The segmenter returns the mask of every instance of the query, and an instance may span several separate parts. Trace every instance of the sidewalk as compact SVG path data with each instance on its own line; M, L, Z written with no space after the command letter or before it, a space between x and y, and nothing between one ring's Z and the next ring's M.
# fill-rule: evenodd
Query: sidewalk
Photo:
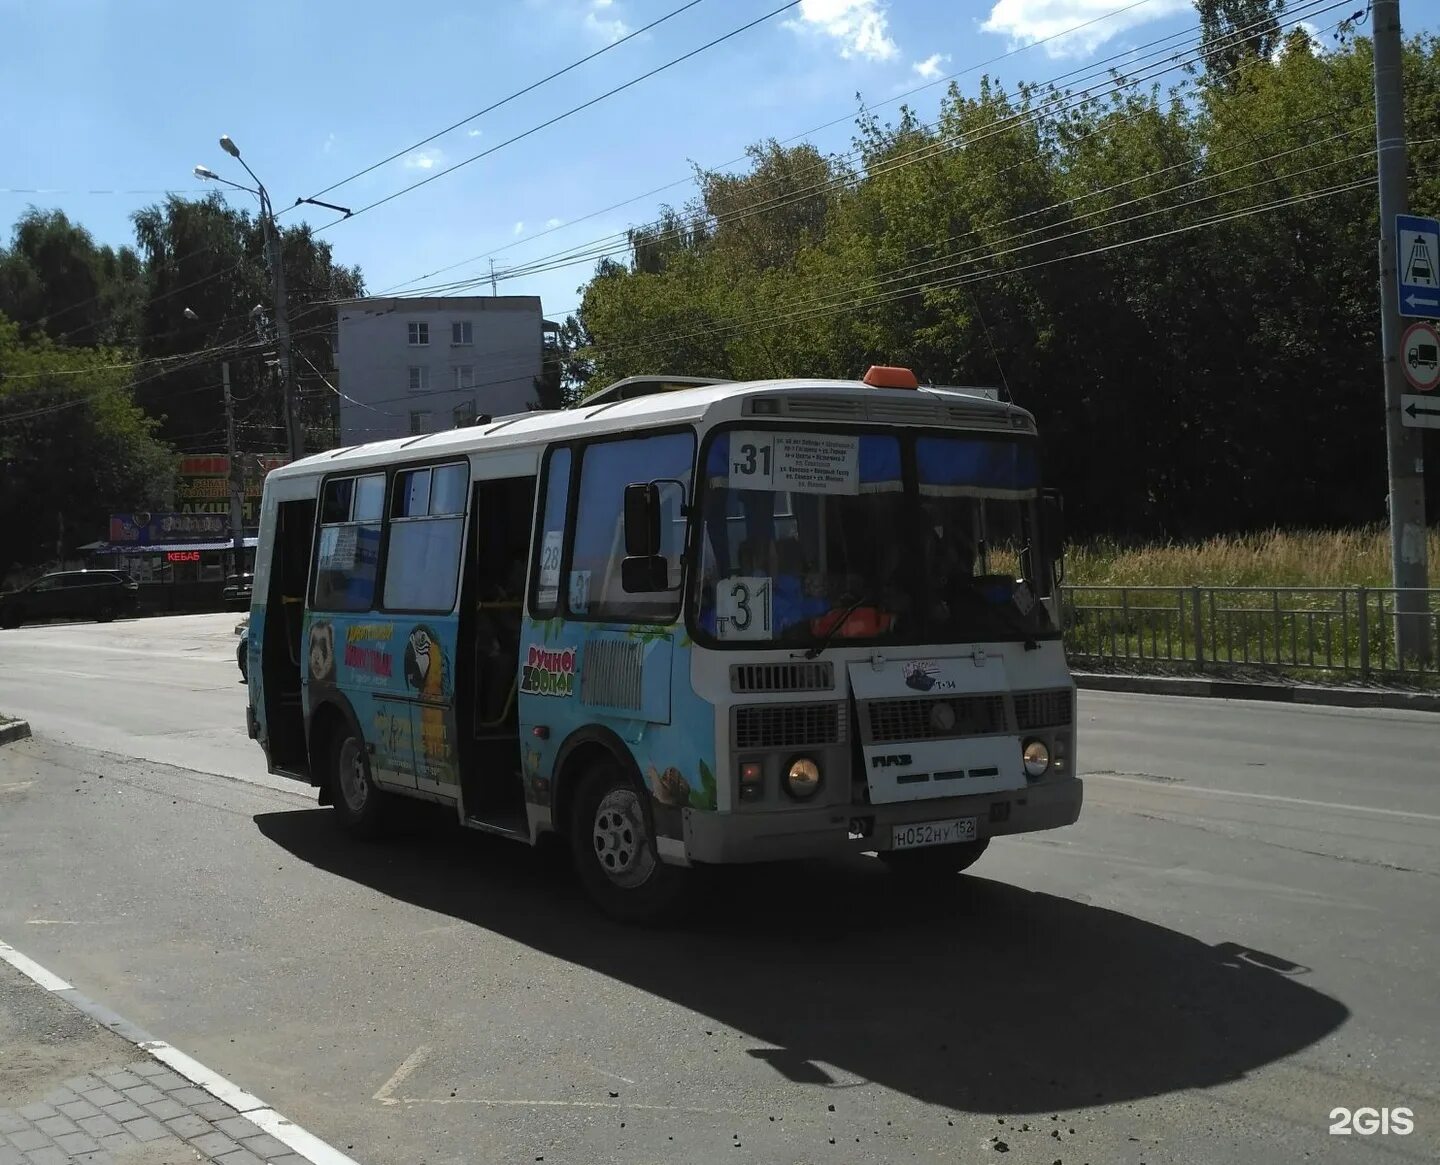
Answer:
M240 1113L4 962L0 961L0 1154L0 1165L190 1165L212 1161L223 1165L303 1165L307 1161Z

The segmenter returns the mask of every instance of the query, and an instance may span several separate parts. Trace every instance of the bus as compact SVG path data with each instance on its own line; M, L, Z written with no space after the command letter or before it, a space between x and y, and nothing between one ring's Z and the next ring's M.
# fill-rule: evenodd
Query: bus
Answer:
M1064 566L1061 499L1044 487L1032 415L989 390L920 386L909 369L877 367L856 381L691 382L601 395L571 409L478 419L473 426L319 453L272 471L265 480L248 637L248 734L263 747L270 772L309 782L346 831L360 838L381 834L399 796L443 803L466 826L536 846L552 834L569 846L582 885L603 911L628 922L661 919L678 909L699 866L858 852L875 855L896 874L932 882L970 867L996 836L1056 828L1078 820L1083 790L1075 769L1075 690L1062 647L1058 590Z

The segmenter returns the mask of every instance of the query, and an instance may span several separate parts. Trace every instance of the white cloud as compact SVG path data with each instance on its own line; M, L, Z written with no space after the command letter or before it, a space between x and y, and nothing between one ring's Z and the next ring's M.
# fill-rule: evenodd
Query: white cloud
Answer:
M602 17L600 13L605 13L613 7L613 0L590 0L589 7L585 14L584 25L587 30L612 43L627 35L631 30L624 20L617 17Z
M471 129L467 131L467 136L471 138L478 138L483 135L483 131L480 129Z
M512 232L513 235L517 237L524 233L525 225L523 221L517 221L514 225Z
M403 162L404 168L429 171L443 161L443 153L437 148L427 148L418 151L406 157Z
M949 54L944 55L936 53L922 61L914 62L911 69L923 79L933 80L943 75L941 65L950 63L951 59Z
M327 136L322 146L322 153L328 155L332 153L337 143L336 135L331 131Z
M889 34L887 10L882 0L801 0L798 19L787 22L787 28L817 31L840 43L840 56L847 58L857 57L877 61L888 61L898 56L899 48Z
M1052 58L1082 58L1093 54L1100 46L1134 27L1182 14L1193 15L1191 0L1158 0L1125 10L1117 10L1117 0L995 0L988 17L981 26L982 31L1008 36L1014 45L1028 45L1044 40L1045 53Z
M559 218L551 218L546 221L545 226L549 229L553 229L563 225L563 221Z

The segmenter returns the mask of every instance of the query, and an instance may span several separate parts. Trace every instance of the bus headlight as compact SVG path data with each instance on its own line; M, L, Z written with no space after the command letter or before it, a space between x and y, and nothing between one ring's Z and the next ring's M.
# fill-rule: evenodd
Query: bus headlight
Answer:
M1028 778L1037 779L1043 776L1050 767L1050 753L1044 742L1037 739L1032 739L1024 743L1022 756L1024 769Z
M801 757L791 762L786 772L785 785L787 793L797 800L809 800L818 790L821 783L821 774L818 764L810 758Z

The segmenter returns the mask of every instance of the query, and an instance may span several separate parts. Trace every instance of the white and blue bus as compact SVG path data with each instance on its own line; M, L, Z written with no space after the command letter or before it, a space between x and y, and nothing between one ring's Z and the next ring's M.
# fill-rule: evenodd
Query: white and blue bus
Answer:
M270 771L310 782L346 830L363 837L381 832L397 796L445 803L465 825L532 844L553 833L567 841L586 890L612 915L635 920L662 916L681 901L691 866L858 851L877 854L894 872L936 878L970 867L995 836L1055 828L1077 820L1083 796L1075 768L1075 696L1061 641L1057 593L1062 547L1059 498L1042 487L1035 425L1029 413L982 390L920 387L907 369L872 368L863 381L625 382L574 409L481 420L470 427L321 453L271 472L265 484L249 631L249 734L264 747Z

